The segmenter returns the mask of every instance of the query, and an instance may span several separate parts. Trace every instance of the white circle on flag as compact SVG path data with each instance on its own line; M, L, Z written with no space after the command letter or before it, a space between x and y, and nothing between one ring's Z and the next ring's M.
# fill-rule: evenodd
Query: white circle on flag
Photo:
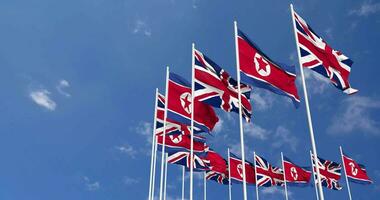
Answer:
M175 135L169 135L169 137L174 144L177 144L181 142L182 140L182 135L178 135L174 136Z
M291 167L290 172L291 170L291 175L294 180L297 180L298 179L298 175L297 171L295 167Z
M243 178L243 171L242 173L243 168L242 164L238 164L237 169L238 172L241 178Z
M271 72L271 69L269 64L260 54L256 53L254 57L255 68L258 73L259 74L264 77L269 76Z
M356 168L354 163L352 162L349 163L349 164L351 167L351 171L352 175L356 176L358 172L358 169Z
M185 111L189 114L191 113L191 94L187 92L186 92L180 95L180 97L181 105Z

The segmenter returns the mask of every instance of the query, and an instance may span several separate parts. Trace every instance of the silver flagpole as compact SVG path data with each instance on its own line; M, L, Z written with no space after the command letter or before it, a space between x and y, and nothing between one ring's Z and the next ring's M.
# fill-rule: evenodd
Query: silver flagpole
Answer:
M154 157L153 173L152 184L152 189L151 200L154 200L155 188L155 182L156 170L157 154L157 134L155 137L155 142Z
M154 116L153 126L152 137L152 143L151 158L150 175L149 195L148 199L152 200L153 192L154 194L153 178L155 175L154 171L153 170L155 162L154 160L155 154L155 141L156 137L155 136L156 124L157 108L157 104L158 88L156 88L155 93L155 104L154 109L155 107Z
M159 200L163 200L163 188L164 174L165 156L165 147L166 125L167 115L168 99L168 87L169 71L169 67L167 67L166 72L166 82L165 101L165 111L164 115L163 134L163 139L161 151L161 168L160 183L160 187Z
M207 198L207 184L206 186L207 182L206 177L206 172L204 172L204 200L208 199Z
M240 63L239 59L238 40L238 32L237 23L238 22L234 21L235 42L236 65L237 73L237 75L238 93L239 107L239 119L240 133L241 153L242 157L242 161L243 169L242 168L243 174L243 194L244 200L247 200L247 192L246 179L245 160L244 140L242 113L241 98L241 94L240 75Z
M312 150L315 157L314 156L315 163L319 163L317 161L318 156L315 141L311 116L309 105L308 97L305 79L304 76L303 68L301 64L300 57L301 59L298 43L298 39L296 31L296 25L295 23L293 6L294 5L290 4L292 18L293 24L294 36L295 36L297 52L298 56L299 66L301 74L301 78L303 86L304 96L305 100L306 108L308 123L310 134L311 142L312 146ZM323 190L322 188L319 167L317 167L316 170L317 174L318 186L319 191L321 200L324 200Z
M281 151L281 156L283 171L284 177L284 181L285 195L286 200L288 200L287 184L286 176L284 164L283 154Z
M228 168L229 182L229 200L232 200L232 196L231 185L231 175L230 160L230 150L228 147Z
M315 174L313 164L312 153L310 150L310 158L312 166L313 182L314 180L313 185L314 189L315 187L316 199L319 200L318 190L316 186Z
M348 180L347 173L344 162L343 155L343 151L341 146L340 145L340 150L342 162L343 167L345 174L345 178L348 192L349 198L351 200L352 200L351 192L350 190L350 186Z
M257 180L256 165L256 154L254 150L254 161L253 159L254 163L254 167L255 175L255 180L256 194L256 200L259 200L259 196L258 185Z
M195 61L194 55L195 45L196 44L192 43L192 71L191 90L191 96L192 100L191 107L191 142L190 160L190 192L189 190L190 196L190 200L193 200L193 176L194 158L193 152L194 144L193 145L194 138L194 106L195 92L194 94L195 85L194 83L195 73L194 69Z
M182 200L184 200L184 195L185 185L184 187L185 183L185 166L183 166L182 169Z
M166 200L167 194L166 196L166 192L167 190L166 191L167 187L167 170L168 162L167 164L168 153L165 153L165 172L164 187L164 200Z

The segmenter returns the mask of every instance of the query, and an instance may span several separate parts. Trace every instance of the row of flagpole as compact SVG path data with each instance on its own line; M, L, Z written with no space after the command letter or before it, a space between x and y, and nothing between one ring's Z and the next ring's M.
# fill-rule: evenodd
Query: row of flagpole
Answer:
M162 197L165 200L167 196L166 192L167 184L167 153L165 153L164 172L163 194ZM230 170L230 150L228 147L228 165L229 181L228 183L229 199L232 200L232 186ZM185 198L185 166L182 166L182 188L181 199L184 200ZM204 200L208 199L207 198L207 185L206 172L204 172L203 175L203 190ZM352 200L352 198L349 184L346 169L344 164L343 166L349 199L350 200ZM285 199L288 200L288 193L286 176L286 172L284 169L283 174L284 172L284 189ZM154 178L152 179L153 183L152 188L150 188L150 192L152 191L153 192L148 194L150 195L151 199L154 199ZM285 169L283 153L281 151L281 158L282 168ZM342 162L344 162L343 157L343 151L341 146L339 147L340 151L340 155ZM318 200L320 200L317 187L313 187L315 188L316 198ZM256 183L256 199L259 200L258 186ZM315 179L315 174L314 170L312 170L313 178L313 184L317 183ZM310 159L311 163L313 163L312 154L311 150L310 152ZM256 157L256 153L254 151L254 158ZM257 177L255 177L255 181L257 182ZM256 170L256 167L254 163L255 169ZM153 170L154 168L155 164L154 166L153 164ZM154 158L151 159L154 160ZM256 175L256 171L255 172Z
M240 66L239 56L238 31L237 23L235 20L234 24L235 48L236 60L237 82L238 90L239 112L239 121L240 141L242 166L243 190L243 199L247 200L247 186L246 182L245 155L244 133L242 116L241 95L242 94L241 89ZM298 58L304 97L308 125L312 149L312 153L314 156L314 163L318 163L318 154L314 135L312 119L309 102L305 77L301 61L301 55L300 55L298 38L296 34L296 25L295 23L293 5L291 4L290 6L292 18L293 26ZM154 196L156 167L157 147L157 141L155 132L156 128L156 123L153 124L152 151L150 173L149 198L153 200ZM163 137L162 145L161 164L160 181L159 200L166 200L166 192L167 162L165 158L165 137ZM194 144L194 103L191 103L191 119L190 166L190 183L189 194L190 200L193 200L193 190ZM316 176L312 175L317 184L316 191L317 199L324 200L324 196L321 181L319 167L316 167ZM165 109L163 129L163 135L166 135L166 126L167 114L169 67L167 67L166 72ZM194 95L195 85L194 81L195 71L194 73L195 58L194 54L195 48L194 42L192 45L192 65L191 102L194 102ZM182 170L182 199L184 199L185 183L184 181L185 177L185 166ZM204 174L204 199L206 199L206 174ZM229 199L231 200L231 178L229 175ZM346 175L346 181L350 200L352 199L348 181ZM288 200L286 180L285 183L285 192L286 198ZM259 199L257 183L256 185L256 198ZM154 122L156 122L156 108L155 110ZM281 158L283 163L283 156L281 152ZM341 155L343 160L343 154L341 149ZM158 92L156 88L156 99Z

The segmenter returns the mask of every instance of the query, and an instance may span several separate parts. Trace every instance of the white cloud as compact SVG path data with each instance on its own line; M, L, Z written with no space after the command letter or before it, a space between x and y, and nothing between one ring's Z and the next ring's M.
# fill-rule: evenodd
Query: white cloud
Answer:
M240 140L239 142L232 144L230 144L228 145L230 149L230 152L236 155L241 157L241 150L240 146L241 148ZM248 156L247 152L253 152L250 148L250 146L249 145L245 145L244 147L246 158L246 160L250 160L249 159L249 158L247 159L247 154Z
M281 187L282 188L276 187L265 187L260 190L260 192L264 195L268 196L281 195L285 195L285 192L283 188ZM288 189L288 197L291 198L292 194Z
M350 96L342 102L341 107L338 111L338 114L334 116L332 122L328 128L328 132L332 134L347 134L353 132L354 130L359 131L366 134L380 135L380 130L379 128L380 122L375 120L371 116L371 111L380 109L380 101L372 99L368 97L358 96Z
M149 27L146 22L140 19L137 19L135 22L132 32L134 34L142 34L148 37L149 37L153 34L152 33Z
M374 3L371 1L365 1L361 4L360 8L351 10L351 11L348 13L352 15L363 16L368 16L372 14L376 14L376 13L380 12L380 3Z
M252 107L256 110L263 111L269 109L273 106L275 99L273 95L276 95L272 93L264 90L255 90L255 91L251 93L251 97L250 98L252 99L253 105Z
M87 176L84 176L83 179L87 190L90 191L95 191L99 189L100 187L100 183L98 181L92 182L90 180Z
M133 147L133 146L126 144L125 144L121 146L116 146L115 149L116 149L121 153L125 154L132 158L135 158L135 156L137 153L137 152Z
M278 126L275 132L273 141L272 146L275 148L279 148L283 146L288 146L290 147L292 151L296 152L296 150L299 140L294 135L293 136L289 130L282 126Z
M139 134L140 134L145 137L146 137L146 138L150 145L152 142L152 136L153 132L152 127L152 123L146 122L140 122L136 128L135 127L135 131Z
M248 123L244 122L243 126L244 130L244 133L248 136L255 138L255 139L266 140L270 134L270 131L267 130L263 128L258 125L252 123Z
M56 104L50 97L50 93L48 90L44 89L39 89L37 90L31 91L29 95L32 100L38 105L43 107L51 111L53 111L55 110L57 105Z
M123 179L123 183L126 185L131 185L136 184L140 182L140 180L135 178L129 177L124 177Z
M305 69L304 71L305 79L307 80L306 83L308 91L310 91L314 94L321 94L325 92L326 88L330 87L330 80L327 78L321 75L320 74L308 69ZM300 78L299 80L301 80Z
M70 97L72 96L68 93L64 91L64 89L70 87L70 85L68 81L63 79L61 80L60 80L58 85L56 87L57 91L62 95L66 97Z

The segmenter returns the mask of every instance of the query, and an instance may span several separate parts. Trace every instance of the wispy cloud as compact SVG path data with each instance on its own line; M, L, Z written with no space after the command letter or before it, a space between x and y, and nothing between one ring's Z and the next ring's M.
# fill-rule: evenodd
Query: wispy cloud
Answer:
M243 124L244 132L246 135L256 139L265 140L267 139L270 134L270 131L261 127L261 126L251 123L246 123L246 122Z
M29 94L30 98L38 105L47 109L48 110L53 111L55 110L57 105L50 97L50 93L48 90L44 89L39 89L35 90L32 90Z
M141 121L135 129L136 132L141 135L145 137L146 137L146 139L149 143L150 145L152 142L152 136L153 132L152 127L152 123Z
M363 1L359 8L349 11L350 16L351 15L364 16L368 16L380 12L380 3L378 2L374 3L371 1Z
M327 78L311 70L305 69L307 70L304 70L305 79L307 79L307 83L308 87L307 88L314 94L320 94L325 93L326 89L331 86L330 84L330 80ZM297 79L300 80L302 79Z
M380 130L379 128L380 122L375 120L370 114L375 110L380 109L380 100L375 100L369 97L357 96L353 96L346 99L342 102L341 106L338 110L338 114L333 117L332 122L328 128L328 132L332 134L347 134L352 132L355 130L360 133L376 135L380 135Z
M142 34L148 37L149 37L153 34L152 33L150 28L145 21L141 19L137 19L134 24L134 26L132 32L134 34Z
M257 110L262 111L270 109L273 105L275 100L274 94L272 94L269 92L262 90L258 90L251 93L251 98L253 103L253 107Z
M295 136L286 128L282 126L278 126L275 132L273 141L272 146L275 148L279 148L283 146L289 146L293 152L296 152L299 141L296 136Z
M83 179L85 184L86 190L91 191L95 191L99 189L100 189L100 183L97 181L94 182L90 181L90 179L86 176L84 176Z
M70 87L70 85L68 81L63 79L62 80L61 79L56 87L57 91L62 95L66 97L71 97L71 96L68 92L64 91L64 89Z
M281 188L275 187L266 187L259 191L264 195L268 196L272 196L277 195L275 196L281 195L285 195L285 191ZM291 197L292 195L292 194L288 189L288 197ZM275 198L273 199L277 199L279 198Z
M140 180L135 178L129 177L124 177L123 179L123 183L126 185L131 185L136 184L140 182Z
M241 146L240 142L235 142L237 143L229 143L230 152L238 156L241 156ZM249 145L245 145L244 148L246 154L247 156L247 152L252 152Z
M119 151L119 152L127 155L132 158L135 158L136 154L138 153L134 148L133 146L126 144L125 144L121 146L115 146L115 149Z

